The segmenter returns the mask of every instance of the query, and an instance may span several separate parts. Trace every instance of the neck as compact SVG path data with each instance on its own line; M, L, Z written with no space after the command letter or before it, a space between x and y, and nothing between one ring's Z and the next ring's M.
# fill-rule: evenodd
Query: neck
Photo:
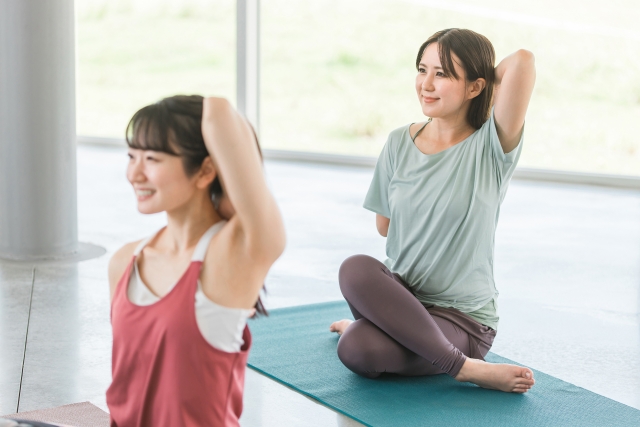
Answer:
M167 251L177 253L189 252L197 243L202 235L214 224L221 220L210 199L207 192L203 197L199 197L176 209L171 211L167 211L167 226L160 237L159 246L161 246Z
M476 130L467 122L467 112L468 108L462 108L451 115L441 117L433 118L427 128L429 139L439 144L446 145L453 145L463 140Z

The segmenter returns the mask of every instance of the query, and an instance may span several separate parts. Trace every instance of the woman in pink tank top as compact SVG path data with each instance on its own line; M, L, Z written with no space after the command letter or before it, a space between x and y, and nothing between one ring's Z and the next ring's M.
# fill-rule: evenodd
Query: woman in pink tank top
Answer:
M127 128L129 159L127 176L136 194L139 212L148 214L166 211L167 225L149 240L124 245L112 258L109 267L113 336L112 383L107 392L112 427L158 426L237 426L242 410L244 375L251 336L248 327L243 328L240 351L225 351L215 347L203 335L195 308L197 292L221 310L261 309L259 294L269 269L285 248L285 236L283 222L275 201L265 182L255 137L250 126L224 99L195 96L174 96L143 108L134 115ZM128 296L129 283L138 276L157 300L153 304L137 305ZM223 218L213 203L214 195L218 200L223 194L225 199L224 210L231 218Z

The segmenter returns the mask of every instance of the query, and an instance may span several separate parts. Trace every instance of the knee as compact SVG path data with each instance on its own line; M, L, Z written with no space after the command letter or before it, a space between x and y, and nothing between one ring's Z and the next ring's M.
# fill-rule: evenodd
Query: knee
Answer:
M378 365L377 360L380 354L371 346L366 338L357 333L357 327L354 331L353 327L359 322L355 322L347 330L340 339L338 343L337 353L340 360L348 369L357 374L369 378L374 378L380 375L377 371L376 366Z
M339 284L343 295L350 294L357 292L366 286L366 282L365 277L372 267L372 262L379 263L376 259L366 255L355 255L346 259L341 265L339 271Z

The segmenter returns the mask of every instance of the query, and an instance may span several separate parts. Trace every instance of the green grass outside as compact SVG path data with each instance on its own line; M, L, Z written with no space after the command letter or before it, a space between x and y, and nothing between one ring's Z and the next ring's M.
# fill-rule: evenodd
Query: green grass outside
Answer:
M436 30L452 27L470 28L487 36L493 43L499 59L517 49L527 48L536 54L538 80L527 119L521 166L580 171L640 175L640 141L635 127L640 118L640 40L615 34L606 35L547 27L544 20L577 22L599 28L607 27L634 32L634 16L640 16L640 4L632 0L612 0L603 5L594 1L538 2L495 0L455 3L541 17L543 25L531 25L469 13L435 8L409 1L323 0L304 1L262 0L261 139L264 147L377 156L390 131L409 122L423 120L414 90L414 61L418 46ZM142 1L136 0L77 0L78 78L78 134L121 137L128 120L137 109L164 96L180 93L197 93L235 98L235 1L223 0Z

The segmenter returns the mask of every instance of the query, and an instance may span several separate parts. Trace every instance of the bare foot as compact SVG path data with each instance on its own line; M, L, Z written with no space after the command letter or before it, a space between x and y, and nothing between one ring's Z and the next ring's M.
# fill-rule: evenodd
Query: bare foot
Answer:
M500 390L505 392L526 393L535 383L533 376L533 372L528 368L507 364L494 364L485 362L477 359L467 358L462 368L455 379L461 382L471 382L481 387L491 389Z
M332 323L329 328L331 332L336 332L339 334L337 335L342 335L344 332L353 321L348 319L342 319L342 320Z

